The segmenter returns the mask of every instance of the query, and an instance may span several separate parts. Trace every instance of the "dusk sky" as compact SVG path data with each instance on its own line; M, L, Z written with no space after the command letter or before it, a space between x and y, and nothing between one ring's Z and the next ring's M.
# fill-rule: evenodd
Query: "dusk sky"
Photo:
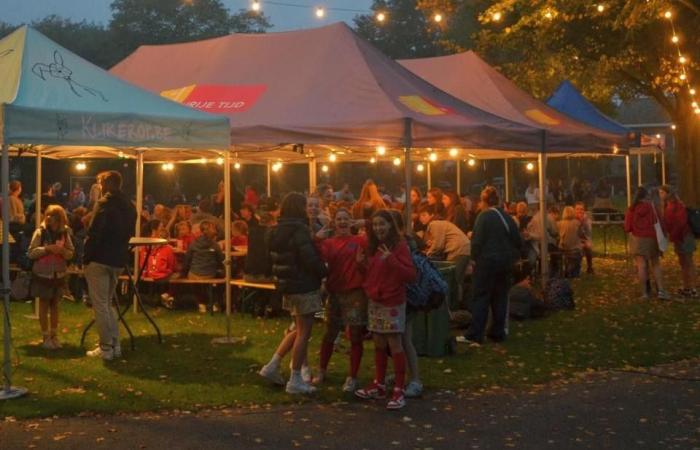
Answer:
M110 5L113 0L0 0L0 20L13 24L27 23L53 14L79 21L83 20L107 23L111 15ZM368 12L373 0L284 0L279 2L307 6L306 8L289 7L267 4L265 0L261 0L263 10L270 19L274 27L271 31L282 31L301 28L308 28L343 20L350 23L357 12L328 10L324 19L317 19L314 14L314 6L324 6L328 8L335 8L359 10ZM232 12L244 8L248 8L253 0L223 0L224 5Z

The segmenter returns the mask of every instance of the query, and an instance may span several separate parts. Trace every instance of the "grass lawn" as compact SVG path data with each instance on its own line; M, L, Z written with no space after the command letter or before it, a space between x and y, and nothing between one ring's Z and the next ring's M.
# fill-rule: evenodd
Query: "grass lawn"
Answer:
M29 304L12 303L14 384L29 388L30 394L24 398L0 403L0 416L28 417L93 413L135 412L168 409L191 410L222 405L249 406L305 401L328 402L351 399L339 391L347 369L346 355L336 353L331 363L330 380L312 400L291 398L282 391L263 382L255 373L270 356L288 323L285 319L265 320L236 316L233 321L234 336L248 336L247 344L212 347L210 339L225 334L225 317L156 309L153 314L164 332L165 344L158 344L151 328L142 316L130 314L128 319L136 337L136 351L130 351L127 340L123 340L124 359L107 363L84 357L84 350L78 347L80 332L91 316L91 311L81 305L63 302L60 334L65 348L51 353L39 347L38 322L24 317L33 311ZM639 300L631 264L620 257L596 260L596 276L586 276L575 282L577 310L561 312L541 320L512 324L510 339L503 345L489 344L478 349L458 347L457 354L441 358L421 358L422 375L427 389L485 389L493 387L526 387L570 376L577 372L629 366L648 366L700 355L700 300L665 302ZM678 273L674 257L669 257L665 263L667 285L677 287ZM368 381L373 359L368 342L361 378ZM316 326L312 343L312 364L316 365L321 326ZM87 342L94 342L96 336L93 330ZM624 248L618 241L613 250Z

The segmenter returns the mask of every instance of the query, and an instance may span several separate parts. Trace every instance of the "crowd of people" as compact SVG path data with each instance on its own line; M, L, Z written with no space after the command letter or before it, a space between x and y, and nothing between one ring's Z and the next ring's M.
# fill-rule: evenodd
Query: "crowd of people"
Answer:
M222 276L226 245L246 255L233 259L233 273L250 281L276 283L276 294L294 320L268 363L261 368L260 375L285 387L289 394L309 394L324 382L337 338L344 333L351 343L349 371L342 389L364 399L388 399L389 410L404 407L405 399L422 393L417 356L411 337L412 321L418 310L407 297L407 286L426 276L417 257L450 262L454 275L449 305L465 305L471 312L471 325L460 340L481 346L487 338L500 343L507 338L508 296L519 299L530 293L529 277L537 269L543 240L551 253L549 268L554 276L579 277L584 257L588 274L593 274L592 225L585 201L576 194L569 198L552 196L543 224L536 193L525 191L521 202L504 203L497 189L487 185L476 200L448 189L432 188L425 195L415 186L394 197L369 179L355 199L347 184L337 191L325 183L309 194L289 193L281 199L259 195L252 186L247 186L234 213L231 242L223 241L223 183L212 197L200 200L196 207L183 202L168 207L148 200L141 214L141 235L168 239L168 243L141 254L144 276L160 284L160 299L166 307L174 307L180 294L167 282L176 276L203 281ZM77 185L69 197L70 215L55 199L53 185L42 195L43 224L30 235L26 255L31 266L34 294L40 298L40 325L45 349L57 349L58 305L68 285L70 263L83 268L85 283L73 286L73 296L84 296L94 309L100 344L87 355L109 359L121 356L117 318L110 304L119 275L129 260L127 240L133 235L137 211L122 190L119 172L101 173L87 197ZM660 300L670 298L664 287L659 258L664 249L656 228L666 231L679 258L684 280L680 295L695 297L694 238L683 203L669 187L651 191L641 188L624 218L645 299L651 296L652 274ZM20 249L31 220L21 200L21 183L10 182L10 231ZM308 365L308 345L316 313L324 311L325 329L319 352L320 364L314 377ZM357 376L363 355L363 341L370 333L374 342L374 380L361 388ZM291 374L286 383L280 372L282 358L291 353ZM390 359L394 367L393 389L387 390L387 367ZM465 294L465 276L471 272L472 294ZM196 295L202 311L207 311L201 295ZM544 306L532 299L532 310ZM404 205L411 204L411 215L407 217ZM595 197L605 198L605 185ZM20 261L23 250L13 252ZM515 263L520 269L513 281Z

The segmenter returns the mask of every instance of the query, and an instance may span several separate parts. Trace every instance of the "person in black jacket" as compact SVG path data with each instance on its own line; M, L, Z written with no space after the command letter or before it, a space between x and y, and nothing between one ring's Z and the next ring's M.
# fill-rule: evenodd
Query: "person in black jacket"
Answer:
M92 221L87 231L83 260L85 267L84 271L95 316L95 322L99 335L99 345L93 350L87 352L88 356L101 357L107 361L121 356L117 315L111 307L111 300L117 284L118 277L129 260L128 241L134 234L136 219L136 209L121 190L122 178L119 172L110 171L100 174L98 178L104 195L97 203Z
M286 392L292 394L310 394L316 389L302 378L301 367L307 356L307 348L313 323L314 314L322 309L320 288L322 279L326 276L327 271L313 243L306 208L306 198L301 194L292 191L283 199L280 217L277 227L270 230L269 243L272 262L272 272L275 277L278 291L283 295L283 306L294 318L295 326L292 356L292 370L290 378L286 385ZM273 380L279 379L279 361L288 349L291 338L284 338L270 362L261 369L260 375Z
M465 340L479 343L483 343L489 307L492 312L494 322L488 336L493 340L499 342L505 340L507 332L506 325L508 306L508 294L511 282L512 268L518 257L522 243L518 227L512 217L501 209L496 207L499 203L497 189L488 185L481 193L481 200L484 207L476 220L471 243L471 256L475 264L473 278L474 299L471 326Z

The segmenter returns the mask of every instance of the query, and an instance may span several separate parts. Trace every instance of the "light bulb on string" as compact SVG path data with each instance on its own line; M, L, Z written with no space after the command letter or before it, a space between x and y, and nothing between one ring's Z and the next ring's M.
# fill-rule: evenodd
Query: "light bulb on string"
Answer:
M376 20L381 23L385 22L386 18L386 14L384 12L380 12L376 14Z
M598 4L597 6L597 10L600 14L601 13L605 11L605 5L603 4Z
M551 20L553 17L553 13L549 10L547 11L546 11L544 15L546 19L547 19Z
M320 19L325 17L325 9L322 7L317 7L315 11L315 13L316 17Z
M459 150L455 148L451 148L453 149L450 149L449 154L453 158L457 156L459 152Z
M664 17L667 19L671 19L673 17L673 13L669 10L668 10L664 13Z
M219 156L216 160L217 165L223 165L224 163L224 158L220 157Z
M385 155L386 151L386 147L382 146L378 146L376 149L378 155L383 156Z
M434 22L438 23L442 22L443 18L442 14L438 13L435 13L433 17Z
M332 162L336 162L337 158L337 156L333 153L332 152L329 156L329 161Z
M235 162L234 165L234 169L239 170L240 170L241 166L242 165L238 162Z
M672 124L671 127L672 130L676 130L677 128L678 127L674 124Z
M682 64L686 64L688 61L686 57L682 55L679 58L679 63Z
M371 157L370 159L370 163L373 164L375 164L377 160L376 159L375 157Z
M401 165L401 161L400 158L396 157L398 158L394 158L393 163L395 166L399 166Z
M330 170L329 169L328 165L323 164L321 168L322 172L326 173Z
M474 167L476 164L476 160L474 158L470 158L467 162L467 163L470 167Z
M684 81L688 78L687 77L685 73L681 73L683 74L680 74L679 79L683 81Z
M696 89L694 88L690 88L689 92L691 96L694 96L696 93Z
M252 10L256 12L259 12L261 8L260 2L257 0L253 0L251 7Z
M535 166L534 165L532 162L528 162L526 166L526 169L529 171L533 171Z
M675 44L677 44L679 41L679 37L677 35L673 35L671 39L671 41Z
M502 18L502 13L498 11L497 11L492 14L492 20L495 22L499 22Z
M437 161L438 157L436 153L435 152L431 152L429 155L429 159L432 163L433 162Z
M423 172L425 170L425 166L421 163L422 164L418 164L416 168L418 172Z

